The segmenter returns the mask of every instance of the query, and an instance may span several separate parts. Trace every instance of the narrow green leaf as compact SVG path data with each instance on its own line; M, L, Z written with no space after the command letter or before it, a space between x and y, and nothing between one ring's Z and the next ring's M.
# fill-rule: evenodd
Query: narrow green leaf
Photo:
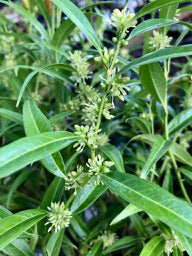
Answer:
M144 132L149 133L151 133L151 125L150 121L143 117L139 116L140 117L131 117L126 120L127 123L130 119L131 120L134 126L139 127L137 128Z
M16 112L6 109L0 108L0 115L1 115L21 125L23 125L23 119L22 115Z
M174 231L175 233L182 245L185 249L189 256L192 256L192 239L185 236L179 232L175 230Z
M64 111L66 112L62 112L55 115L50 118L49 121L51 124L55 123L61 120L66 117L75 113L77 112L75 111Z
M151 169L162 156L167 152L170 147L172 143L172 141L165 141L159 134L155 139L154 144L143 169L140 177L145 179L149 173Z
M30 82L36 75L37 74L44 71L47 72L45 71L49 68L54 68L52 67L59 68L72 72L70 71L74 71L73 67L69 66L71 65L63 64L50 64L48 65L47 65L43 67L37 68L32 72L25 78L24 82L21 87L17 101L16 107L17 106L18 106L20 102L24 92L27 86Z
M103 146L99 147L99 148L105 156L106 155L113 163L114 161L115 166L119 172L125 172L124 166L123 159L120 152L115 146L111 145L107 145Z
M189 237L192 237L191 229L192 227L192 207L185 202L179 199L162 188L157 185L152 183L148 181L126 173L113 172L106 174L102 174L101 178L105 185L124 199L135 205L139 207L143 210L165 223L174 229Z
M190 109L187 109L181 112L172 119L168 125L169 134L171 135L176 133L176 132L181 130L185 128L190 124L192 123L192 108L188 108Z
M4 1L1 0L0 2L5 4L6 5L10 6L12 8L17 11L20 15L29 21L29 23L33 25L45 39L47 41L49 41L49 37L46 31L42 25L38 20L22 7L9 1L10 2Z
M35 0L35 2L40 11L46 22L49 27L51 25L51 21L49 13L44 1L42 0Z
M178 57L187 56L192 55L192 49L191 45L185 45L183 46L173 47L159 50L154 52L149 53L131 62L120 70L118 74L121 74L126 72L129 70L139 66L142 65L151 63L166 59Z
M187 165L192 166L192 156L180 145L174 142L173 142L171 147L170 149L174 156L175 156L176 160L182 163Z
M159 18L157 19L150 19L143 22L138 25L133 29L128 38L129 40L139 34L144 33L153 29L170 25L177 24L183 25L187 27L191 30L192 30L192 26L189 24L185 22L179 22L171 19Z
M52 0L52 2L66 14L81 31L93 45L100 53L102 52L101 43L94 30L90 23L86 17L80 9L70 1L69 0L65 0L64 2L61 0Z
M16 239L14 240L12 241L14 242L9 243L2 251L8 255L11 256L34 256L34 251L33 253L32 249L28 243L22 239Z
M116 242L108 247L104 252L104 255L109 254L115 251L125 248L132 246L141 242L142 240L143 239L136 237L138 236L126 236L120 239Z
M23 108L23 118L25 130L25 132L27 136L31 136L40 133L52 131L51 125L46 117L37 106L34 100L30 99L32 100L29 100L25 101ZM55 175L64 178L65 170L65 168L62 156L61 156L60 152L56 152L56 153L47 156L43 159L41 161L46 168L48 170Z
M143 211L140 208L132 204L128 204L130 205L126 206L126 208L119 213L112 221L110 225L113 225L119 222L132 215L141 211Z
M107 189L106 186L102 185L97 185L96 182L96 178L94 177L92 177L88 183L82 188L75 198L73 202L71 207L71 211L74 213L79 213L85 210L86 209L98 199L106 190Z
M48 132L33 136L25 137L14 142L9 144L10 145L5 146L0 149L0 178L5 177L15 172L25 166L33 162L41 159L48 155L53 153L61 149L78 140L80 138L74 134L67 132Z
M86 239L88 235L90 232L90 231L83 221L82 220L79 215L74 216L72 217L70 222L72 227L73 227L73 229L80 238L84 240L85 239Z
M170 19L174 19L174 18L176 15L177 10L179 6L179 4L177 3L172 5L171 5L167 7L161 8L159 15L159 18ZM166 26L162 28L161 27L161 32L165 35L166 35L170 27L170 25L169 25L167 26Z
M38 209L34 209L32 210L28 210L20 212L16 214L14 214L0 220L0 251L12 241L25 231L27 230L36 223L42 219L47 215L47 212L43 210Z
M159 0L157 1L153 1L153 2L148 4L141 9L135 16L134 19L137 19L155 10L168 6L173 5L177 3L187 2L185 1L187 0L168 0L170 1L163 0Z
M65 165L66 169L66 173L68 173L70 170L74 162L79 154L78 150L77 152L76 152L67 160Z
M156 236L149 240L149 241L145 246L141 252L139 256L161 256L164 250L165 244L165 239L160 236Z
M58 256L61 248L63 238L64 234L64 229L62 229L55 233L54 231L51 235L51 237L50 237L46 246L46 249L48 256Z
M144 87L156 100L160 101L165 110L167 109L166 103L167 99L166 100L167 94L167 88L166 79L161 67L160 66L158 63L149 63L151 64L147 64L140 67L140 69L139 73L140 79Z
M88 256L101 256L102 254L103 246L103 242L101 241L99 241L95 243L87 255Z

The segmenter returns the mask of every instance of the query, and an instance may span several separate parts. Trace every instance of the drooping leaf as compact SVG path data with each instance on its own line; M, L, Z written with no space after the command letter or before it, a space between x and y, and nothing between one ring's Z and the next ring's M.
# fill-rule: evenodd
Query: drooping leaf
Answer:
M0 178L5 177L15 172L25 166L33 162L41 159L48 155L58 151L59 150L78 140L79 138L78 136L69 132L49 132L23 138L16 141L5 146L0 149ZM6 153L9 152L9 154Z
M188 108L181 112L177 115L169 122L168 126L168 130L170 135L175 134L176 132L181 130L185 128L190 124L192 123L192 108Z
M102 185L97 185L96 182L96 178L94 177L92 177L88 183L82 188L75 198L73 202L71 207L71 211L74 213L79 213L85 210L86 209L98 199L106 190L107 189L106 186Z
M185 202L179 199L162 188L157 185L150 182L127 173L112 172L107 174L102 174L101 178L105 185L124 199L133 204L139 207L143 210L165 223L174 229L189 237L192 237L191 231L192 223L192 207Z
M32 210L27 210L11 215L0 220L0 250L1 250L21 234L27 230L36 223L42 219L47 215L47 212L43 210L37 209L30 209Z
M167 88L166 79L161 67L160 66L158 63L149 63L151 64L147 64L140 67L140 69L139 73L140 79L144 87L156 100L160 101L166 112L167 106L167 102L166 104L167 98L166 100L167 94Z
M86 17L80 9L70 1L69 0L65 0L64 2L61 0L52 0L52 2L66 14L81 31L98 51L100 52L102 51L101 47L101 43L94 30L90 23Z
M124 166L123 159L120 152L115 146L111 145L107 145L103 146L99 147L99 148L102 152L104 154L113 162L114 162L116 169L120 172L125 172Z
M165 241L163 237L160 236L156 236L149 240L149 241L144 247L139 256L161 256L164 250L165 245Z

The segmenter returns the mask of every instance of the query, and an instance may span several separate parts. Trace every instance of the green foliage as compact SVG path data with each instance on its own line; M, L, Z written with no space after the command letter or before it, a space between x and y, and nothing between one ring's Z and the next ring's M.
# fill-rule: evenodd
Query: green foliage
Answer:
M135 14L128 12L129 1L114 8L115 1L87 1L87 5L81 8L69 0L30 0L25 0L25 5L0 0L9 11L20 14L20 21L13 22L12 17L0 14L0 165L0 256L30 256L39 254L45 256L74 255L87 256L122 255L141 256L169 256L192 255L192 198L190 193L192 184L192 157L190 153L192 148L192 89L191 85L192 49L190 42L185 43L185 39L192 26L183 20L176 20L178 14L191 9L190 1L178 0L154 0L146 4ZM184 65L179 63L181 57L186 60ZM138 37L143 37L137 48ZM185 7L179 9L181 3L186 3ZM151 15L151 19L146 18L146 14ZM109 19L103 18L110 13ZM174 35L176 29L178 34ZM171 32L174 38L170 37Z

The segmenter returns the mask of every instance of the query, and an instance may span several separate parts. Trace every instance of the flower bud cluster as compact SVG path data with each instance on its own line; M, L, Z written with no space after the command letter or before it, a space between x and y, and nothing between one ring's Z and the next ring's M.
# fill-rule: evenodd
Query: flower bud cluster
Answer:
M128 92L125 92L130 90L126 85L126 83L131 79L128 77L122 77L121 75L117 75L112 83L112 89L111 87L112 96L117 96L120 100L124 101L124 97L127 93Z
M103 235L98 236L98 239L96 240L100 240L104 242L103 243L104 248L106 248L114 244L118 239L117 234L115 233L110 232L112 231L104 231Z
M185 251L185 250L179 240L178 238L174 233L173 237L168 237L164 235L163 236L165 239L165 246L164 250L165 252L168 256L173 252L173 248L176 247L178 247L180 251L183 251L181 252Z
M104 159L100 156L102 155L98 155L94 158L96 159L88 159L88 163L86 164L89 169L89 176L96 176L97 181L96 181L99 186L100 182L103 183L100 180L100 176L102 173L106 173L110 171L110 168L113 164L114 166L114 163L110 161L104 161Z
M73 189L75 190L74 193L76 196L77 190L77 189L81 189L84 183L86 177L86 173L84 172L83 171L83 167L81 166L77 166L77 170L75 171L71 171L70 174L69 172L65 178L65 189L68 190Z
M92 72L88 69L89 65L89 63L87 61L86 57L84 57L81 51L77 50L72 53L70 51L70 56L68 58L71 62L73 67L74 66L76 70L76 72L72 72L72 78L76 80L78 82L82 79L88 78L89 76Z
M171 47L170 43L172 39L172 37L170 37L166 36L159 32L154 30L153 33L153 37L151 37L149 43L150 47L148 47L152 50L157 50L164 49L170 47Z
M91 148L97 148L97 145L95 143L95 134L99 132L100 132L100 130L96 131L94 126L87 126L89 125L83 126L75 125L75 130L76 128L75 134L79 135L81 138L78 142L74 144L74 147L78 147L77 150L78 151L81 153L86 145L87 145Z
M71 217L72 217L72 212L67 209L65 209L65 206L63 202L61 204L59 203L55 203L51 202L51 207L47 207L50 212L48 216L48 221L45 225L51 224L50 228L49 226L48 232L50 232L53 227L55 229L55 233L61 229L69 226Z

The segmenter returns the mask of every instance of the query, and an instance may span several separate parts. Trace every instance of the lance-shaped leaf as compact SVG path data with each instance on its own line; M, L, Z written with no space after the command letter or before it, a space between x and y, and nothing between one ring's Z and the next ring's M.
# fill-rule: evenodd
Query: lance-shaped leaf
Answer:
M167 152L170 147L172 143L172 141L165 141L160 135L155 138L154 144L150 153L143 169L140 177L145 179L149 173L151 169L158 160Z
M99 241L95 243L87 255L88 256L98 256L102 255L103 245L103 241Z
M145 246L141 252L139 256L161 256L164 250L165 245L165 241L163 237L159 236L156 236L149 240L149 241Z
M140 79L144 87L156 100L160 101L166 112L167 106L166 108L167 104L166 105L167 98L166 100L167 95L166 90L167 92L167 86L165 77L163 72L162 69L158 63L149 63L151 64L147 64L140 67L140 69L139 73Z
M143 22L138 25L133 29L128 38L129 40L135 36L157 28L166 26L176 24L180 24L185 26L191 29L192 31L192 26L189 24L185 22L180 22L170 19L158 18L160 19L150 19Z
M23 118L21 114L7 109L0 108L0 115L1 115L7 118L8 119L9 119L21 125L23 124Z
M25 137L16 141L5 146L0 149L0 178L5 177L15 172L25 166L33 162L41 159L48 155L53 153L65 147L78 140L79 138L78 136L69 132L65 132L59 131L61 132L49 132L36 135L28 137Z
M25 130L25 132L27 136L31 136L40 133L52 131L51 125L46 117L37 106L34 100L28 100L24 102L23 111L23 118ZM43 159L41 161L46 168L52 173L57 176L62 177L64 178L65 170L63 159L60 153L58 152L57 152L53 154L48 156L47 156Z
M159 50L151 53L149 53L133 61L128 64L117 73L120 74L121 74L128 71L129 70L142 65L155 62L166 59L178 57L187 56L192 55L192 49L191 45L185 45L183 46L173 47Z
M53 232L50 237L46 246L46 249L48 256L58 256L61 248L63 238L64 234L64 229L62 229L57 232Z
M10 243L9 243L2 251L7 254L5 255L14 256L34 256L34 253L31 247L30 246L25 240L21 239L16 239L14 240Z
M53 3L70 18L73 22L81 31L98 51L100 52L102 51L101 47L101 43L94 30L89 21L80 9L70 1L68 0L63 1L61 0L52 0Z
M93 176L88 183L82 188L75 198L73 202L71 207L71 211L75 213L79 213L85 210L86 209L100 197L106 190L107 189L106 186L102 185L97 185L95 176L94 178Z
M111 145L107 145L103 146L99 147L99 148L105 156L106 155L112 162L114 162L116 169L120 172L125 172L123 160L122 156L120 152L115 146Z
M188 108L190 109L187 109L183 111L177 115L172 119L168 125L169 134L171 135L185 128L190 124L192 123L192 108Z
M141 242L142 240L142 239L136 236L126 236L120 239L116 242L108 247L104 252L104 255L108 255L112 252L125 248L132 246Z
M16 214L11 215L0 220L0 250L1 250L21 234L27 230L36 223L42 219L47 215L47 211L42 210L38 209L31 209L33 210L28 210L20 212Z
M102 174L101 178L105 185L124 199L140 208L168 225L172 228L191 238L192 238L192 232L191 234L192 224L192 207L185 202L179 199L167 191L157 185L150 182L127 173L114 172L106 174Z

